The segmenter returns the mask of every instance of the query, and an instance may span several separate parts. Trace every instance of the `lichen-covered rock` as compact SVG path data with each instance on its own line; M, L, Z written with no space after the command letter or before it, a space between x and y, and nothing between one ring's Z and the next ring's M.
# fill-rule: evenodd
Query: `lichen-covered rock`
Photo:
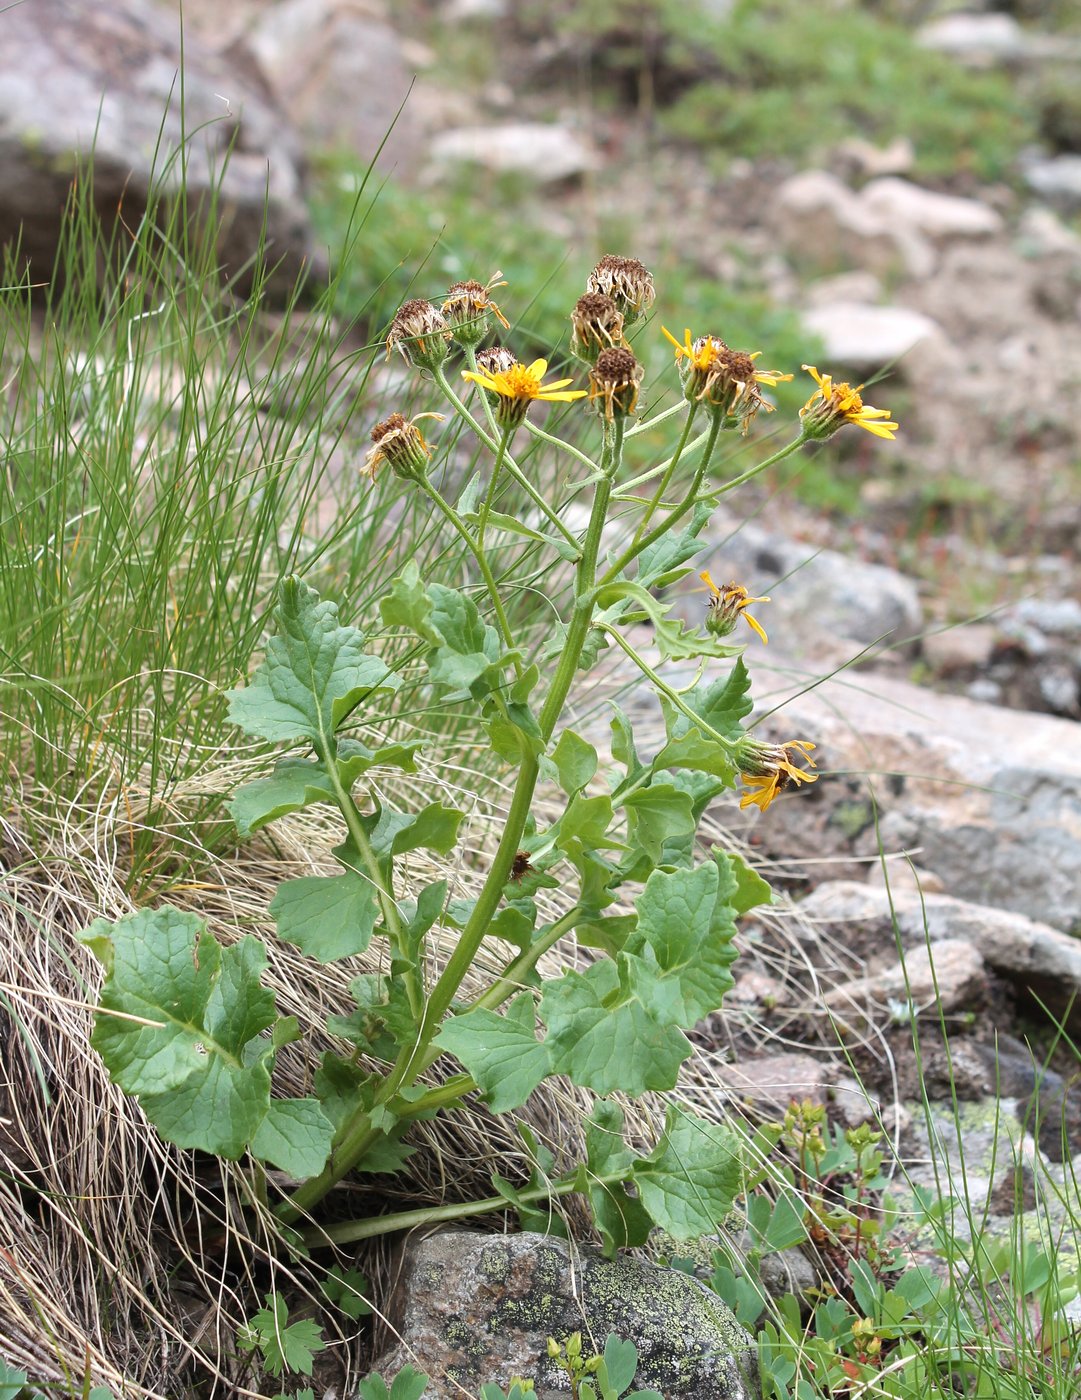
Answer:
M538 1400L556 1400L569 1392L566 1377L551 1365L546 1348L548 1336L563 1340L578 1330L585 1344L601 1350L609 1333L634 1342L640 1355L636 1389L657 1389L669 1400L754 1400L760 1393L756 1353L752 1340L717 1296L688 1275L629 1257L608 1261L589 1249L572 1248L560 1239L529 1233L505 1236L449 1231L407 1241L387 1317L401 1340L372 1367L387 1378L408 1362L429 1374L428 1400L458 1400L463 1388L474 1395L486 1381L506 1385L512 1375L535 1378Z

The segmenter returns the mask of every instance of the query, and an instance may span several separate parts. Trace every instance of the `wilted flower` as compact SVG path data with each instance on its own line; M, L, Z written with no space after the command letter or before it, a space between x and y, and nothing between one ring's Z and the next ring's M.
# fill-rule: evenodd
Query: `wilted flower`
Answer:
M380 465L385 462L398 477L415 480L425 477L432 452L415 423L422 418L433 418L441 422L444 415L432 413L420 413L415 420L410 420L397 411L373 428L370 436L374 445L367 456L363 469L373 481Z
M751 604L770 601L768 596L752 597L746 588L733 582L719 588L714 583L708 571L702 571L699 575L709 588L711 596L708 605L705 623L706 630L716 637L726 637L734 630L741 616L758 635L764 643L768 642L767 634L757 620L746 610Z
M478 367L488 376L507 371L517 364L517 359L510 350L500 345L496 345L478 352L476 359Z
M507 369L491 373L464 371L463 378L470 380L498 396L496 419L505 429L520 426L532 401L555 402L569 402L585 396L586 390L569 390L565 387L573 382L569 377L544 385L543 379L548 367L547 360L539 359L526 366L515 360Z
M738 769L746 789L739 803L741 809L754 805L764 812L780 792L793 783L797 785L816 781L817 775L807 771L816 765L809 755L815 745L809 741L793 740L781 745L766 744L747 737L740 741L736 758ZM796 760L802 760L806 767L796 766Z
M571 353L591 365L601 351L621 345L623 341L624 318L611 297L599 292L588 292L579 298L571 315L572 326Z
M864 404L860 395L861 384L854 389L846 382L834 383L830 375L820 375L815 367L806 364L801 367L812 376L818 386L800 413L801 422L805 433L810 437L820 439L829 437L848 423L861 427L876 436L892 441L900 425L890 420L890 411Z
M745 434L759 409L774 410L761 392L759 386L775 387L777 383L791 379L792 375L758 369L754 363L761 352L748 353L733 350L720 338L708 334L692 341L690 329L686 329L683 344L662 326L662 332L673 346L688 401L704 402L715 411L724 415L724 428L740 426Z
M645 371L630 350L621 346L601 351L589 376L589 397L591 402L603 401L603 414L609 422L618 417L626 417L636 410L639 388Z
M396 349L415 366L432 369L442 364L448 353L451 337L451 332L443 315L434 305L424 299L411 299L402 305L393 319L386 341L387 354Z
M507 285L500 272L496 272L485 286L474 280L457 282L450 287L442 306L442 312L450 327L453 338L464 346L476 346L485 338L490 328L490 313L505 327L509 329L509 323L489 294L498 287Z
M586 293L602 293L610 297L624 318L624 324L629 327L652 306L656 294L651 274L638 259L609 254L602 257L587 279Z

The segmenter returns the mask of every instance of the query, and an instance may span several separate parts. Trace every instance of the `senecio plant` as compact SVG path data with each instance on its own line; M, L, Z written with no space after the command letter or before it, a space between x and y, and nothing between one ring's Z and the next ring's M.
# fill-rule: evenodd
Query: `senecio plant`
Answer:
M355 1012L309 1029L277 1013L259 937L221 945L195 913L165 906L94 924L82 935L107 969L92 1039L112 1074L171 1143L279 1168L259 1192L290 1238L314 1245L360 1239L414 1224L516 1208L523 1222L551 1226L551 1198L584 1193L608 1250L643 1242L654 1224L683 1239L711 1231L740 1188L736 1141L723 1127L672 1106L654 1150L639 1157L624 1142L622 1113L610 1095L671 1090L692 1048L685 1032L720 1006L730 985L737 919L770 897L769 886L734 853L699 845L695 829L710 802L742 783L741 805L766 809L785 787L814 782L811 742L766 743L742 728L751 705L743 648L730 639L742 619L765 642L746 587L711 581L703 626L673 620L657 592L684 582L717 499L806 444L852 424L889 439L898 426L851 387L805 366L815 383L792 442L723 485L710 470L724 433L746 433L781 376L711 334L672 341L683 395L648 421L637 419L643 374L626 335L654 303L653 278L637 259L605 256L571 314L573 356L584 365L585 388L484 341L502 315L490 296L499 281L457 283L441 306L411 299L397 313L385 344L433 381L492 459L451 501L429 473L433 453L417 421L395 412L373 430L368 474L388 469L430 499L476 563L471 592L426 580L410 562L379 602L384 633L404 632L423 656L432 693L441 704L471 707L514 787L476 898L452 899L446 878L405 891L401 858L421 848L451 857L464 813L439 802L402 812L376 797L364 777L379 768L414 772L419 742L376 742L364 722L377 700L381 719L400 678L337 611L295 576L282 582L273 631L251 683L230 693L230 718L249 735L284 748L272 772L236 790L229 807L241 838L314 803L336 806L343 827L336 874L283 881L269 906L280 938L323 965L383 949L382 971L352 977ZM483 1200L320 1224L315 1209L347 1176L396 1171L411 1151L403 1139L411 1124L479 1094L496 1114L519 1109L543 1080L558 1074L595 1093L583 1164L563 1176L526 1128L521 1131L535 1168L525 1185L493 1177L494 1195ZM614 645L658 693L667 733L655 753L639 753L628 716L612 705L611 767L563 718L575 684ZM540 653L528 654L514 634L509 584L496 577L490 540L509 531L527 535L567 570L569 599ZM514 459L514 440L527 431L567 457L575 480L563 501L548 501ZM276 1096L273 1080L278 1049L312 1031L323 1044L307 1097ZM572 404L600 440L596 459L529 420L533 404ZM671 418L679 424L671 456L629 480L622 461L626 441ZM570 935L593 955L584 969L541 978L541 957ZM502 968L477 991L476 959L487 939ZM585 530L569 527L561 508L572 493L590 502ZM530 504L521 518L496 509L510 481ZM693 682L677 687L661 674L667 662L697 663ZM558 890L562 912L543 919L535 895ZM605 552L605 523L619 516L621 545ZM455 387L448 366L456 345L467 365ZM645 622L651 637L648 657L633 640ZM429 948L453 946L441 965Z

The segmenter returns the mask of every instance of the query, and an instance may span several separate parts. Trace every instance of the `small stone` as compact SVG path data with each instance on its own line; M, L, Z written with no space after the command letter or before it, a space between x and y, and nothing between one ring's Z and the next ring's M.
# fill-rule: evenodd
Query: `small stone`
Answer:
M1032 599L1023 600L1012 608L1009 614L1043 632L1071 639L1081 639L1081 603L1072 598L1058 599Z
M806 1100L825 1104L830 1098L837 1071L834 1067L807 1054L793 1052L747 1057L735 1064L721 1065L717 1072L721 1083L736 1100L753 1105L760 1112L768 1116L781 1117L791 1103Z
M916 40L921 46L950 56L965 66L984 68L996 63L1015 63L1024 59L1029 51L1026 33L1014 18L1005 14L959 13L942 17L923 26L916 33Z
M437 165L473 163L499 173L513 172L528 176L538 184L554 183L577 177L595 168L597 164L596 154L577 134L565 126L543 123L509 123L502 125L450 129L438 134L432 142L431 155Z
M1065 225L1052 210L1041 207L1033 207L1026 210L1020 220L1018 228L1018 240L1021 251L1030 257L1041 258L1063 255L1081 260L1081 236Z
M882 1016L870 1014L875 1008L910 1007L913 1016L930 1011L935 1014L972 1010L986 993L986 973L983 960L977 948L968 940L947 938L935 942L931 947L916 947L907 953L903 963L873 975L851 981L829 991L824 998L825 1004L847 1023L858 1017L874 1021L880 1020Z
M874 304L880 300L882 293L882 281L869 271L853 271L813 281L805 290L806 304L811 308L838 303Z
M938 674L948 676L980 670L989 664L993 655L997 638L996 627L986 623L970 623L923 636L921 647L924 660Z
M1004 226L1003 218L982 201L929 191L911 182L898 178L886 177L870 182L862 192L860 198L863 205L875 215L895 225L901 224L934 240L985 238L1001 233Z
M940 326L924 313L898 306L873 306L852 302L835 302L818 305L803 313L802 320L806 330L822 341L826 361L834 366L844 366L862 375L892 365L928 339L944 339Z
M903 859L889 859L884 866L882 861L876 861L871 865L867 879L867 884L895 892L914 893L945 893L945 886L940 877L932 871L923 869Z
M1081 209L1081 154L1064 154L1030 163L1024 171L1024 178L1028 186L1050 203L1069 213Z
M899 136L884 147L859 138L851 138L842 142L837 149L837 158L855 175L866 178L906 174L912 167L916 158L915 148L909 137Z

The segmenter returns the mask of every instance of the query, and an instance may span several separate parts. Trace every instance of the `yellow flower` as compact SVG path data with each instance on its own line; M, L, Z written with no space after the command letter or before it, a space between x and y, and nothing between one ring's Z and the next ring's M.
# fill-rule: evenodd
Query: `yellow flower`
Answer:
M740 617L756 632L764 643L768 642L767 634L759 622L745 610L754 603L771 601L768 596L752 597L746 588L733 582L719 588L714 583L708 571L702 571L699 576L707 585L711 594L705 626L709 632L719 637L729 635L734 629Z
M574 381L569 377L544 385L543 380L549 364L545 359L538 359L528 365L515 361L509 368L490 373L463 371L463 378L473 381L486 390L499 396L497 418L503 426L514 427L521 423L532 401L553 402L569 402L586 396L586 390L569 390L565 387Z
M813 377L818 387L799 414L806 434L815 438L827 438L849 422L861 427L876 436L892 441L899 428L898 424L890 420L890 411L864 404L860 395L863 384L853 388L846 382L835 383L830 375L820 375L816 367L805 364L801 367Z
M747 739L741 745L742 752L737 757L739 771L746 789L739 803L741 809L754 805L764 812L778 795L793 782L797 785L816 781L817 775L809 772L815 765L809 755L815 745L809 741L793 740L781 745L770 745ZM795 759L802 759L808 767L796 767Z
M377 469L385 462L395 474L405 479L417 479L426 475L427 465L433 452L415 425L419 419L430 418L442 421L444 415L433 413L420 413L411 421L398 411L374 427L370 434L374 445L367 456L362 470L374 481Z
M759 410L773 411L773 407L760 392L760 385L772 387L793 377L777 371L766 371L757 367L754 362L762 352L747 353L733 350L720 338L708 334L692 341L690 329L685 330L684 342L680 342L664 326L661 331L673 346L684 384L685 397L690 401L704 401L713 409L724 414L724 427L740 427L745 434Z

